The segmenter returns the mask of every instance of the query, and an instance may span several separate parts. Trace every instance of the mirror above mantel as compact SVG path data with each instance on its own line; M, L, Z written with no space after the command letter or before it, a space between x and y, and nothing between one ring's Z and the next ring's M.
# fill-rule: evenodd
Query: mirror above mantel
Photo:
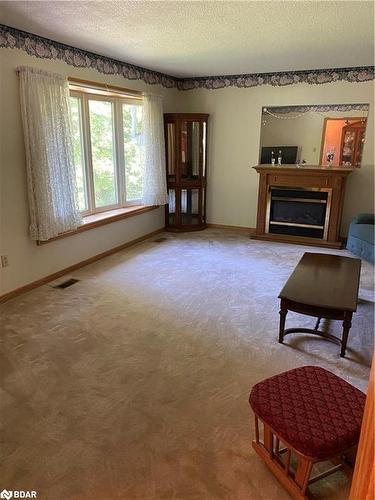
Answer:
M327 105L305 105L293 106L263 107L262 112L259 163L264 164L271 163L273 157L277 166L279 156L282 164L315 165L338 167L360 167L365 137L369 104L329 104Z

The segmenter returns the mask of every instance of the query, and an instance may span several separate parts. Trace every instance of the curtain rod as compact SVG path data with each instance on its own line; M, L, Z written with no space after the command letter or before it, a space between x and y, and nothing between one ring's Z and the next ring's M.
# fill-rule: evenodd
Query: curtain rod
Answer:
M72 77L68 77L68 81L72 84L84 88L88 88L102 90L115 93L134 98L139 99L143 99L143 92L141 91L115 86L102 83L89 81Z

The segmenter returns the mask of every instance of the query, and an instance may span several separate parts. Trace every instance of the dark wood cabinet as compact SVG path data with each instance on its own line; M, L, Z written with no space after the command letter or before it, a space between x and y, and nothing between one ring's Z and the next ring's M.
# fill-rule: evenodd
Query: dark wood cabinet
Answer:
M166 229L172 231L187 231L200 230L206 228L206 186L207 164L207 130L208 114L184 113L186 114L164 114L167 182L169 203L166 207Z
M365 138L366 122L362 120L357 122L349 124L342 129L342 139L340 155L340 165L347 166L352 166L359 167L361 164L363 147Z

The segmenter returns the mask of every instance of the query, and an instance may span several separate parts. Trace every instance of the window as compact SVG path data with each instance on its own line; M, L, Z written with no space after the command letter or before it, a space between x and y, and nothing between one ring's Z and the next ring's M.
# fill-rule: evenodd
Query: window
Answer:
M70 100L73 128L74 156L80 211L86 215L122 207L141 204L143 185L143 167L141 147L142 136L143 104L142 99L118 96L111 92L95 91L90 88L90 92L70 89Z

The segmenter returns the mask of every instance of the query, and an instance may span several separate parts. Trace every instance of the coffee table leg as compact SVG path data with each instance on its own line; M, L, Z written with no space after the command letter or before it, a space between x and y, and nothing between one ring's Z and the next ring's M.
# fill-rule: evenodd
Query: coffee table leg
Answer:
M318 331L319 329L320 323L322 318L320 317L319 317L316 322L316 324L314 328L315 331Z
M345 314L343 324L342 344L341 348L340 357L344 357L345 355L348 337L349 331L351 327L352 313L353 312L345 312Z
M281 299L279 315L280 315L279 337L279 343L283 343L283 339L284 335L286 317L288 312L288 310L285 303L283 299Z

